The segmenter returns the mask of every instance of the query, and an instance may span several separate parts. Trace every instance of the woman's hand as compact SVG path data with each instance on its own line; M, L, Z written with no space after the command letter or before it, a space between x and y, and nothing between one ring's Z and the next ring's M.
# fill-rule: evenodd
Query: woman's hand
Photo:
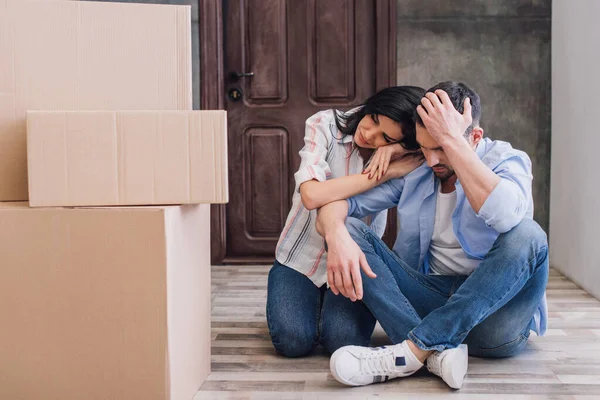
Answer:
M335 295L341 294L354 302L363 298L363 289L361 272L361 268L367 277L372 278L378 277L371 269L363 252L347 231L345 225L341 224L341 226L326 233L326 241L328 245L327 260L327 274L329 287Z
M398 143L396 143L378 148L371 158L369 165L364 169L363 174L369 174L368 179L375 177L379 180L385 175L388 170L390 163L410 153L414 153L418 151L411 151L407 150Z
M387 172L385 176L386 179L393 179L403 177L407 175L423 164L425 160L424 156L420 153L408 153L403 156L399 159L390 163Z

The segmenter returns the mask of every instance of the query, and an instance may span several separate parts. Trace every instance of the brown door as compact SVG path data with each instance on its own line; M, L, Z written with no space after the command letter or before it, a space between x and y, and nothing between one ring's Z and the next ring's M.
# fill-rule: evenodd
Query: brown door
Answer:
M360 103L378 89L395 83L395 54L394 47L395 1L351 0L230 0L222 2L223 28L223 62L224 106L228 112L230 203L215 210L213 239L222 238L219 250L213 256L213 263L272 263L276 244L290 208L295 183L293 176L300 163L298 152L303 146L305 120L319 110L334 108L346 110Z

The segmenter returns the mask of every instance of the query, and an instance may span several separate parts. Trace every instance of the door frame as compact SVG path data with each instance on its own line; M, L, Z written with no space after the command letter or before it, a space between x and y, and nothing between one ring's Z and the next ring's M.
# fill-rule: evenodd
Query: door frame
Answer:
M223 45L223 0L199 0L199 17L200 97L200 110L225 109L225 97ZM377 26L375 55L382 61L377 63L376 80L376 91L396 84L397 77L396 42L396 0L375 0L376 14L376 20L381 21ZM230 264L262 264L271 263L273 259L260 259L226 258L226 205L213 205L211 207L211 265ZM397 213L388 211L388 217L384 240L388 246L392 247L396 237L397 225Z

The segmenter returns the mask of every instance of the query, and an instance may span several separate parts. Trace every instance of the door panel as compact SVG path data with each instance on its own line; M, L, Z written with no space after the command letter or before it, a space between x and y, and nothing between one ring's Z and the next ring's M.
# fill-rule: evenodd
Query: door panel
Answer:
M279 0L250 0L245 3L245 14L240 15L239 24L247 24L244 34L244 50L246 54L245 71L254 71L254 76L250 79L245 80L245 86L247 95L246 102L249 106L262 104L281 105L286 101L288 81L287 77L286 2Z
M223 2L224 90L228 120L230 200L223 213L215 216L212 222L223 222L216 227L225 231L224 258L212 262L271 262L279 235L287 217L295 184L294 175L300 163L298 151L302 148L306 118L321 110L331 108L346 110L359 104L378 89L395 83L388 68L378 65L378 60L391 67L389 55L376 56L382 30L377 24L377 18L390 19L389 14L381 11L382 7L395 8L393 0L231 0ZM386 33L385 42L393 39L392 34Z
M246 133L246 138L244 160L252 160L245 168L244 191L244 199L246 199L246 231L250 240L276 240L280 233L288 212L288 206L290 202L289 193L289 177L287 169L288 151L288 134L285 130L278 128L250 128Z
M355 12L353 0L331 1L310 0L308 4L310 14L308 30L308 50L309 76L311 91L311 99L316 104L332 102L353 100L355 96L355 80L354 73L355 62L354 45L355 33L354 24Z

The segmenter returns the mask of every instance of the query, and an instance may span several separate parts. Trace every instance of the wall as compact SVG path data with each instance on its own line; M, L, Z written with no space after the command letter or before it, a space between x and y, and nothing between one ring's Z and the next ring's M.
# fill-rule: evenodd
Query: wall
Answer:
M550 93L551 71L550 66L551 0L399 0L397 4L398 12L397 34L398 42L398 84L415 84L426 89L441 81L454 80L465 82L480 94L483 112L481 125L489 138L510 141L513 146L528 153L533 162L534 185L535 219L548 232L549 209L550 157Z
M600 145L598 99L599 82L595 79L600 61L600 26L597 21L600 11L600 2L596 0L555 0L553 4L552 87L552 164L550 230L550 261L552 265L596 297L600 299L600 269L598 265L600 258L600 214L597 206L600 196L597 162Z

